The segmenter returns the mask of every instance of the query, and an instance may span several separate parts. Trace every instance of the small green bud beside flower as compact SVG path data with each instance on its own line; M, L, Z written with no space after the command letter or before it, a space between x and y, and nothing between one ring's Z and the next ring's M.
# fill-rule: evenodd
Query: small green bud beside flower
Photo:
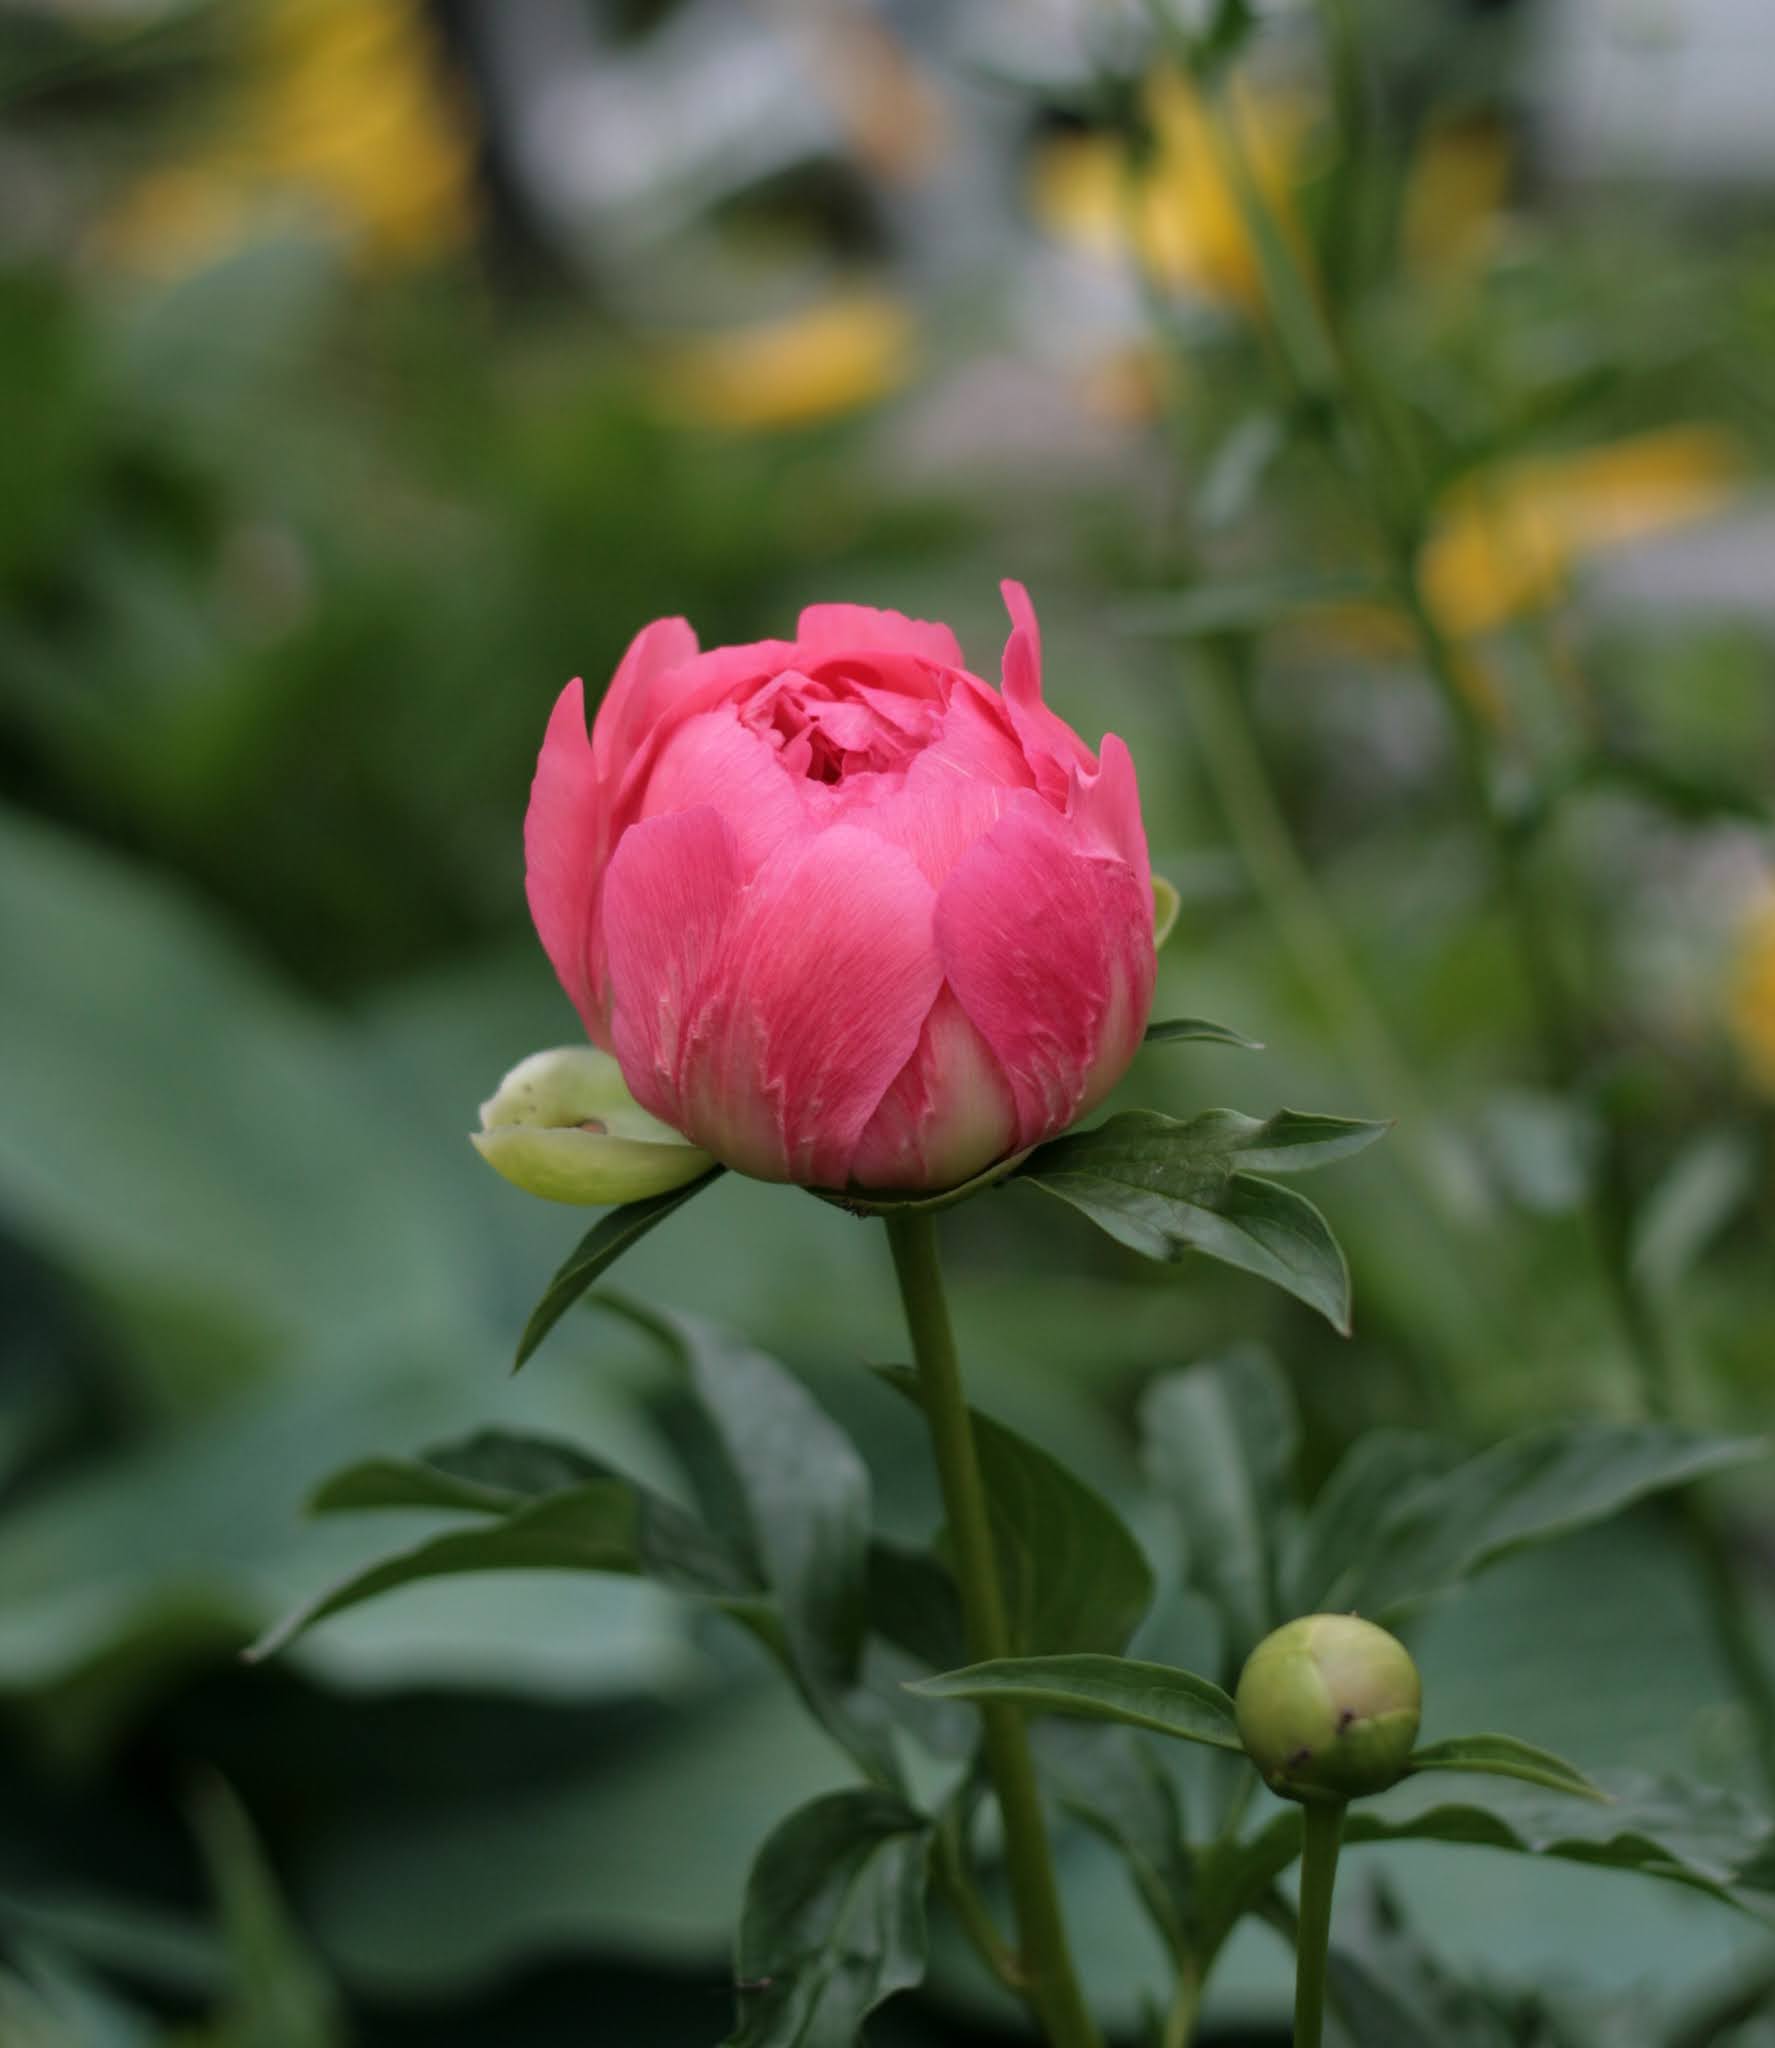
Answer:
M1403 1645L1386 1631L1353 1615L1320 1614L1296 1620L1270 1634L1254 1649L1241 1674L1235 1700L1238 1728L1247 1752L1275 1793L1303 1802L1340 1802L1385 1791L1403 1775L1416 1740L1421 1712L1421 1681L1416 1667Z
M508 1181L547 1200L586 1205L622 1204L665 1193L711 1170L713 1159L641 1108L630 1094L614 1057L586 1045L535 1053L510 1071L494 1096L480 1107L481 1130L470 1136L479 1153Z

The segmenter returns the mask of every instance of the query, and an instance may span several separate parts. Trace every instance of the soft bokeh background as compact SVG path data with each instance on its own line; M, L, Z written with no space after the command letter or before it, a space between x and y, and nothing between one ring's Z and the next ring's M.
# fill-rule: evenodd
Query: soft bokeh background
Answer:
M1371 600L1349 514L1277 402L1251 249L1180 81L1136 83L1141 12L1079 0L6 0L0 30L0 1933L12 1970L0 2039L86 2048L713 2042L727 2022L727 1936L758 1837L844 1767L739 1643L647 1586L557 1576L472 1580L406 1592L249 1671L239 1648L290 1602L387 1543L387 1525L303 1520L304 1493L335 1464L495 1422L557 1430L670 1481L674 1384L625 1327L581 1312L518 1381L504 1371L521 1316L584 1220L532 1204L483 1169L462 1136L505 1066L576 1029L524 919L519 824L543 718L568 675L602 681L637 625L680 610L712 641L778 632L805 601L843 597L948 619L996 674L1001 573L1032 586L1059 709L1134 746L1157 860L1184 894L1158 1011L1224 1018L1271 1049L1150 1051L1127 1092L1157 1106L1319 1107L1399 1118L1393 1141L1319 1186L1356 1270L1356 1339L1222 1268L1149 1269L1030 1194L976 1204L949 1231L976 1398L1128 1499L1142 1380L1247 1336L1273 1345L1305 1406L1311 1472L1374 1422L1431 1423L1477 1440L1535 1416L1631 1412L1636 1399L1582 1212L1604 1105L1623 1130L1634 1242L1695 1418L1757 1428L1772 1418L1775 1033L1775 25L1764 0L1375 0L1352 9L1373 87L1360 163L1337 145L1315 10L1277 0L1241 78L1263 182L1445 482L1425 583L1510 773L1561 800L1531 829L1583 1035L1582 1094L1550 1088L1462 792L1447 718L1397 622ZM1424 1631L1432 1733L1500 1724L1580 1758L1749 1782L1749 1742L1665 1519L1651 1513L1496 1571ZM908 1421L859 1368L901 1348L880 1234L800 1196L727 1182L633 1254L622 1286L736 1324L792 1361L865 1446L886 1527L923 1534L935 1508ZM1760 1954L1750 1922L1645 1882L1422 1846L1365 1852L1454 1964L1569 2005L1558 2040L1608 2042L1611 2010L1696 1993ZM1154 1964L1125 1892L1082 1839L1065 1845L1084 1957L1129 2027ZM880 2044L987 2039L1003 2016L944 1943L929 1994L878 2023ZM1258 1935L1233 1952L1216 2008L1226 2041L1280 2013L1287 1958ZM1775 1542L1766 1463L1718 1501L1766 1618Z

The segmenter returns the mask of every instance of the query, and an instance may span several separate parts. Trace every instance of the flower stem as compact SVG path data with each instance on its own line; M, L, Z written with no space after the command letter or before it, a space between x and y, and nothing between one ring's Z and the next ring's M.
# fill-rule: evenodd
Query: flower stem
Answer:
M1333 1893L1346 1807L1340 1803L1305 1805L1298 1932L1294 2048L1321 2048Z
M912 1344L923 1406L946 1512L950 1550L971 1655L977 1662L1008 1656L1011 1646L987 1506L939 1264L935 1223L929 1215L910 1210L887 1218L887 1228ZM1003 1821L1007 1867L1018 1929L1020 1972L1025 1993L1053 2048L1100 2048L1100 2036L1085 2005L1068 1947L1053 1864L1024 1721L1018 1708L993 1704L982 1708L985 1755Z

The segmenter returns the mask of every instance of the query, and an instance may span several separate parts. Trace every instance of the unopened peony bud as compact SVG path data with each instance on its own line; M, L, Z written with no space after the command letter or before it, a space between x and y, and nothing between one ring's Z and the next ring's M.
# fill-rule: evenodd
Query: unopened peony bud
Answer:
M470 1140L500 1175L528 1192L554 1201L586 1205L625 1203L668 1192L708 1172L714 1161L638 1106L628 1092L616 1060L590 1047L569 1047L533 1054L509 1072L494 1096L480 1107L481 1128Z
M1240 1677L1235 1702L1240 1734L1248 1754L1274 1792L1302 1802L1339 1802L1384 1791L1403 1775L1420 1727L1421 1685L1417 1668L1401 1643L1384 1629L1353 1615L1319 1614L1291 1622L1265 1638L1251 1654Z

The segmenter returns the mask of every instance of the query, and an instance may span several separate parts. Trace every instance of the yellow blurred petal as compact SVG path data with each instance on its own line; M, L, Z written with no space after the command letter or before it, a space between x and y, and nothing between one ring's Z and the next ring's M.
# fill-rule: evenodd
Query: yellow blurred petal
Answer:
M1731 1034L1753 1082L1764 1092L1775 1097L1775 893L1770 892L1745 921L1730 975L1727 997L1727 1017Z
M1420 146L1408 180L1402 233L1406 264L1415 274L1434 280L1472 271L1488 252L1502 221L1513 166L1508 134L1494 121L1475 121L1433 129Z
M664 346L655 383L669 410L702 424L745 430L768 430L802 425L853 411L899 390L911 374L915 351L915 326L907 305L890 295L861 293L832 299L791 316Z
M1148 87L1148 109L1156 141L1152 157L1135 178L1123 139L1105 134L1059 137L1037 153L1030 173L1029 200L1034 217L1053 236L1098 256L1134 257L1155 281L1258 311L1262 300L1260 268L1237 199L1222 172L1198 91L1183 74L1162 73ZM1245 91L1236 96L1235 109L1257 181L1270 207L1294 234L1293 190L1310 113L1305 102L1290 94Z
M1421 565L1426 595L1445 630L1458 637L1481 633L1556 599L1576 563L1589 554L1713 515L1736 493L1746 465L1733 438L1714 428L1693 424L1646 433L1597 449L1496 465L1446 493Z

